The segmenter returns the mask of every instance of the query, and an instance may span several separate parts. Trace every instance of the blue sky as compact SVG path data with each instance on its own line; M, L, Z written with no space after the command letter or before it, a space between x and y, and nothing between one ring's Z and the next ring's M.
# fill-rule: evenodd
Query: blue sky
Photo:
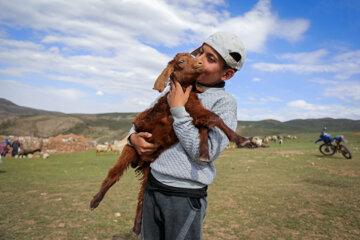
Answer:
M11 1L0 0L0 96L20 105L34 108L72 113L138 112L145 110L158 94L152 88L154 81L171 58L178 52L188 52L199 46L206 37L216 31L229 31L238 35L244 42L247 56L243 69L227 82L226 88L238 101L238 120L253 120L274 119L282 121L322 117L360 119L360 1L354 0L258 0L227 1L219 0L181 0L165 1L161 0L103 1L88 0L66 1L15 0Z

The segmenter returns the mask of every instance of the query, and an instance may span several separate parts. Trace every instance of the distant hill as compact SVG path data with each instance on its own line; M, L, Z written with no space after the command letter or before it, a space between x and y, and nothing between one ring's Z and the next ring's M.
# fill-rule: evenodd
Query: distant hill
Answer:
M282 122L275 120L249 121L238 121L238 125L237 132L245 136L252 136L259 135L261 136L277 134L290 134L312 132L320 132L325 125L329 132L356 132L360 131L360 120L341 119L325 118L320 119L299 119Z
M36 109L32 108L25 107L17 105L10 101L6 99L2 98L0 98L0 114L58 114L61 112L56 112L41 110Z
M92 138L101 143L106 141L119 140L126 136L137 113L116 113L94 114L66 114L55 112L44 111L35 109L18 106L4 99L0 99L0 135L29 136L44 137L48 137L71 133ZM324 119L300 119L283 122L275 120L251 121L238 121L238 125L237 132L244 136L255 136L278 135L293 134L311 132L320 132L324 126L327 126L329 133L336 132L360 132L360 120L322 118Z
M47 137L56 136L60 134L74 134L92 138L101 143L106 141L119 140L126 136L131 126L132 121L136 114L137 113L110 113L108 114L25 114L12 114L0 115L0 135L28 136Z

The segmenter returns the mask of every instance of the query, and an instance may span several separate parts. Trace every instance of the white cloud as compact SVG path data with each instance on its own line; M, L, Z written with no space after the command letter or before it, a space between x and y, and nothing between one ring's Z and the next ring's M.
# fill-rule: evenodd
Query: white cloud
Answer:
M308 20L304 19L279 19L277 15L271 11L271 4L270 0L260 0L254 7L253 9L242 16L233 17L219 24L219 26L215 26L215 28L234 32L242 38L244 42L247 51L260 52L264 50L267 39L271 37L282 39L292 42L300 40L309 27L310 24Z
M281 121L287 121L295 119L322 118L337 118L360 119L360 109L357 107L347 107L339 104L317 105L308 103L302 100L298 100L281 107L277 108L272 107L244 108L238 108L238 120L247 120L251 121L258 120L271 119L275 119Z
M329 54L328 50L324 49L320 49L312 52L292 53L284 54L278 56L279 59L289 60L293 61L297 63L308 64L318 63L320 59L328 55Z
M255 97L247 97L249 98L245 100L241 99L238 100L239 104L244 105L263 105L268 104L272 102L282 102L282 100L276 97L269 96L265 97L253 96Z
M105 93L99 90L96 92L97 97L98 96L103 96L104 94Z
M261 0L249 11L242 14L233 16L226 10L228 3L223 0L178 0L170 1L160 0L104 1L88 0L66 1L19 0L19 1L0 1L0 24L7 28L32 32L28 38L23 40L8 39L11 34L0 28L0 70L2 85L1 95L21 105L65 112L78 112L87 113L125 111L140 111L147 107L150 100L158 94L151 89L155 79L176 51L189 51L196 47L210 34L217 30L231 31L239 35L244 41L247 52L261 52L265 49L269 38L290 42L301 41L310 24L309 20L300 18L294 19L284 19L271 10L271 0ZM308 53L281 55L280 60L292 60L296 63L285 65L279 64L259 63L259 67L266 71L294 71L304 73L321 72L335 72L339 78L356 73L358 53L356 52L337 56L334 61L339 65L329 65L316 63L328 53L324 49ZM281 102L281 99L267 96L246 100L249 105L265 105L272 102ZM282 115L259 108L259 111L248 111L248 117L277 118ZM88 99L94 95L94 91L103 100L109 95L117 97L115 102L106 103ZM52 83L70 86L62 88L49 87ZM43 87L35 86L35 81L45 83ZM346 66L349 61L354 62L354 67ZM342 76L340 69L349 68ZM251 80L257 82L263 80L256 77ZM89 91L76 90L78 86ZM308 61L301 61L305 56ZM10 82L4 79L15 79ZM329 90L328 94L334 94Z
M339 83L332 87L329 87L325 88L324 93L325 96L338 98L345 101L357 101L358 104L360 104L360 82L342 82L344 83Z
M276 25L274 26L273 33L274 36L285 39L286 40L291 42L295 42L301 40L303 36L303 33L307 31L307 30L310 26L310 22L308 20L302 19L296 19L294 20L278 20Z
M288 107L300 109L305 110L309 110L314 111L318 110L322 110L325 108L322 106L316 106L312 104L308 103L304 100L296 100L294 101L288 102L286 106Z
M356 50L358 51L354 51L346 52L335 57L334 60L339 61L351 61L357 63L359 62L360 56L360 50Z
M321 49L316 51L305 53L291 53L285 54L278 56L278 58L286 61L283 63L273 63L259 62L252 65L253 68L257 70L270 72L274 72L283 71L281 72L289 71L294 72L300 74L323 73L333 73L335 78L343 80L348 79L353 76L360 73L360 51L352 51L341 53L331 57L329 57L330 52L325 49ZM288 63L287 59L295 62L297 63ZM326 56L326 59L322 59Z
M345 81L333 80L318 78L314 78L316 79L311 79L310 82L314 82L326 86L321 86L322 89L324 89L324 96L328 97L332 97L343 100L347 102L352 102L360 104L359 99L360 101L360 82L356 81Z
M18 105L23 106L52 111L58 111L66 113L95 113L118 112L140 112L150 105L149 99L154 99L157 94L155 91L149 93L145 93L139 96L137 95L131 95L123 97L115 96L111 103L97 101L97 99L92 99L90 94L75 89L43 87L38 87L27 84L21 83L11 80L2 80L2 86L0 89L0 96L9 100Z
M31 85L18 82L11 80L2 80L2 86L0 89L0 95L5 98L9 100L14 102L19 105L24 106L41 109L55 111L59 111L70 112L72 111L65 111L64 107L74 110L78 105L73 103L83 98L87 97L87 94L83 92L76 89L66 88L40 87L36 87Z
M337 84L340 82L337 80L333 80L322 78L312 78L314 79L310 79L309 82L312 82L325 85L332 85Z
M292 114L294 118L323 118L325 117L342 118L359 119L360 115L360 108L348 106L348 107L341 105L337 104L333 104L319 105L309 103L303 100L298 100L290 102L286 105L286 111L288 111L288 114Z
M335 70L332 66L324 65L314 65L308 64L310 65L300 64L290 64L286 63L282 64L273 63L269 63L259 62L261 63L256 63L252 65L253 68L257 70L269 72L275 72L282 71L280 72L290 71L301 74L317 73L321 72L322 73L329 73L336 72L336 68Z
M122 1L110 0L105 3L93 0L65 1L46 2L38 0L31 1L0 1L0 7L1 11L0 24L19 29L31 29L35 34L28 40L0 39L0 56L1 72L6 75L20 78L30 73L48 81L62 81L79 84L96 89L101 89L105 93L121 94L131 91L141 92L151 90L153 82L166 64L170 57L156 49L156 46L190 46L195 47L209 34L217 30L228 30L240 34L247 46L247 51L261 51L269 37L276 37L291 41L301 38L306 29L308 24L306 20L296 20L281 19L271 11L271 4L269 0L260 0L251 11L239 16L231 16L222 10L216 10L218 6L226 6L226 2L221 0L185 1L144 0ZM288 37L286 33L279 35L277 30L278 26L285 23L294 30Z

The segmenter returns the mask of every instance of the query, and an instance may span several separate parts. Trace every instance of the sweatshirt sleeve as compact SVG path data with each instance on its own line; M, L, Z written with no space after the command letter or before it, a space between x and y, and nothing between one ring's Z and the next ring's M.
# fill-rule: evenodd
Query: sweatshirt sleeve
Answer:
M192 124L193 119L186 110L185 107L175 107L170 110L174 120L173 126L176 134L181 144L192 161L196 161L199 162L199 147L200 143L199 136L199 132L197 128ZM237 121L237 107L235 99L231 97L224 97L216 102L210 110L220 116L223 120L232 130L236 131ZM229 141L225 134L219 129L216 127L209 130L208 135L209 153L211 162L215 160L226 147L228 145Z

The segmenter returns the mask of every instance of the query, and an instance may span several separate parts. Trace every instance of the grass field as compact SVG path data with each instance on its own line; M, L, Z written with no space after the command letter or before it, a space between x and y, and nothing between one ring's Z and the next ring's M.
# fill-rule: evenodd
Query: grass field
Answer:
M298 135L298 140L285 140L283 145L272 143L269 148L253 149L233 149L224 151L216 161L217 176L213 184L209 186L208 207L203 229L203 239L355 239L360 239L360 135L353 133L344 133L349 141L348 145L353 154L353 159L347 160L338 153L331 157L322 156L318 150L319 144L313 144L319 133ZM109 153L97 157L93 151L79 153L52 155L50 159L19 159L5 158L0 166L0 239L139 239L132 235L131 230L134 216L139 185L133 170L129 169L120 182L112 187L98 208L91 212L88 208L89 202L98 189L108 170L116 162L117 156Z

